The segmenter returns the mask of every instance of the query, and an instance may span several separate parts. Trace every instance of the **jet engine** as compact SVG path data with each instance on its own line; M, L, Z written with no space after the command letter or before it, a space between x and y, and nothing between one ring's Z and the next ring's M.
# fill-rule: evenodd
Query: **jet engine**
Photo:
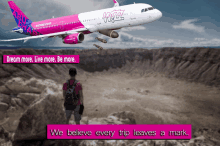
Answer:
M63 38L63 43L68 44L75 44L82 43L82 42L84 39L84 34L82 33L77 33L69 35L68 35L64 37Z
M98 32L104 35L108 36L112 38L116 38L120 35L118 33L112 30L101 30Z

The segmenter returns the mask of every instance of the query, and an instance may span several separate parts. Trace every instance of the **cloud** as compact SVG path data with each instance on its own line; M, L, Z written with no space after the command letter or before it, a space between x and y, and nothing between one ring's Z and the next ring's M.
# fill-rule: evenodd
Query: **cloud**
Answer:
M161 40L146 38L136 37L128 33L123 32L119 32L119 37L117 38L111 38L107 37L108 43L106 44L104 44L98 41L94 43L90 42L86 42L80 45L86 48L89 46L90 47L93 45L91 44L96 44L102 46L104 48L116 48L114 47L121 48L131 48L146 47L163 46L165 44L169 45L170 44L176 42L173 40ZM95 35L103 38L103 35L97 34ZM90 34L94 36L95 32L94 34ZM84 36L87 37L87 36L88 35ZM90 38L91 40L91 37Z
M171 47L195 47L214 46L220 46L220 39L218 38L209 39L203 38L195 38L190 41L177 39L156 39L146 38L136 37L130 34L124 32L120 32L119 38L114 38L116 39L111 38L109 39L107 44L103 44L103 43L97 41L95 44L96 44L103 47L104 48L152 48ZM84 43L84 41L80 46L79 44L80 47L89 48L96 48L94 47L93 46L94 42L88 42Z
M216 38L210 39L204 38L199 36L191 39L190 41L186 40L174 39L159 39L160 35L157 39L154 35L150 36L153 32L148 31L149 37L155 37L155 39L149 38L146 36L140 36L131 35L132 31L136 31L140 30L146 32L146 26L136 26L134 27L128 27L116 30L119 34L118 38L114 39L98 33L94 33L86 35L83 43L74 45L64 44L63 43L61 38L50 38L43 41L39 40L41 39L30 40L24 44L26 45L37 46L48 46L71 47L75 47L96 48L92 45L95 44L99 45L105 48L152 48L165 47L181 47L204 46L220 46L220 39ZM78 0L77 3L72 0L52 0L48 1L42 0L14 0L15 2L28 17L33 21L38 21L48 19L54 17L58 17L96 10L100 9L109 8L113 6L114 4L112 0ZM1 26L0 30L2 34L0 35L1 39L21 37L26 37L15 33L10 33L11 29L16 26L16 24L6 1L1 0L5 8L5 9L0 10L1 22ZM173 29L185 29L193 31L200 33L205 31L205 27L193 24L199 20L195 19L191 19L183 21L178 25L173 25ZM107 44L102 43L94 38L98 37L107 40ZM18 45L22 46L24 42L20 41L21 42L9 42L13 45ZM154 31L158 31L157 27ZM119 1L120 5L122 3ZM161 29L161 33L163 32Z
M147 29L143 26L135 26L133 27L126 27L119 30L122 31L132 31L141 30L145 30Z
M199 20L197 19L188 19L190 20L186 20L182 21L179 25L173 25L171 26L175 29L185 29L193 31L200 33L205 32L205 27L196 25L192 22L195 22Z
M194 38L195 41L201 41L208 40L206 38Z
M39 21L52 18L54 16L55 18L70 15L77 14L85 12L108 8L114 5L113 1L99 0L78 0L77 2L72 0L52 0L48 1L42 0L14 0L14 1L18 7L22 10L29 19L33 21ZM6 19L10 19L14 21L8 21L14 23L10 23L16 25L10 9L6 0L0 0L0 5L1 7L0 14L2 14L1 20L4 24L5 26L7 22L8 23Z
M104 48L151 48L172 47L184 47L211 46L220 46L220 39L216 38L211 39L203 38L195 38L189 41L188 40L174 39L168 39L170 38L164 39L157 39L147 38L146 36L140 37L142 36L135 36L126 32L121 31L117 33L119 33L119 37L117 38L110 38L96 32L91 34L85 35L85 39L82 44L71 45L63 44L61 40L62 39L57 40L56 43L60 45L57 46L67 47L71 47L71 46L75 47L94 48L93 44L96 44L103 47ZM106 39L108 43L105 44L96 40L95 41L95 37L100 37L98 38Z
M100 9L107 8L112 5L113 7L113 1L97 0L78 0L77 2L72 0L52 0L48 1L42 0L35 1L37 0L21 0L23 1L18 0L14 0L14 1L16 4L27 16L30 19L34 21L38 21L46 19L52 18L52 16L57 17L61 17L63 16L76 14L84 12L92 11ZM9 8L7 2L1 2L3 3L5 7Z
M10 44L3 42L5 43L1 43L0 46L3 47L18 47L16 46L21 47L20 45L16 45Z
M80 13L85 12L92 11L105 8L108 8L114 5L113 1L109 0L110 1L102 0L78 0L77 2L72 0L51 0L54 1L56 4L65 6L68 10L74 13Z
M15 33L17 32L9 31L5 31L5 33Z

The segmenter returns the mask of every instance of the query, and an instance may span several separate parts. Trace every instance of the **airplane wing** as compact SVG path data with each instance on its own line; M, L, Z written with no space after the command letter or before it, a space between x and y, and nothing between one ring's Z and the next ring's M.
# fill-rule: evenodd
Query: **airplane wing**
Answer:
M22 38L14 39L4 40L0 40L1 41L5 41L3 42L8 41L12 41L25 40L25 42L30 39L43 38L53 36L65 35L66 34L67 35L80 32L87 31L87 29L85 28L80 28L78 29L66 31L55 33L47 34L43 35L33 36Z

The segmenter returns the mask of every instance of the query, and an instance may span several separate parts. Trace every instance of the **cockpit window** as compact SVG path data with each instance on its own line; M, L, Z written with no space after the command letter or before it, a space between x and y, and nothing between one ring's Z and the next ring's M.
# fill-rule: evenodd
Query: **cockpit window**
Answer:
M148 8L142 9L141 12L147 12L145 11L156 9L154 7L150 7Z
M148 10L153 10L154 8L155 7L152 7L148 8Z

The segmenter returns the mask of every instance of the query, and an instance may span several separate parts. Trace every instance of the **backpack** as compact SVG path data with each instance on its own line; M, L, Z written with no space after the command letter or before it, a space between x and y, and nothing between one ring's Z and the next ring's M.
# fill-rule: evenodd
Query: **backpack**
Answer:
M75 90L76 85L78 81L76 79L72 85L70 85L70 80L67 80L66 84L67 82L67 89L65 99L65 105L77 105L79 100L79 94L76 95Z

